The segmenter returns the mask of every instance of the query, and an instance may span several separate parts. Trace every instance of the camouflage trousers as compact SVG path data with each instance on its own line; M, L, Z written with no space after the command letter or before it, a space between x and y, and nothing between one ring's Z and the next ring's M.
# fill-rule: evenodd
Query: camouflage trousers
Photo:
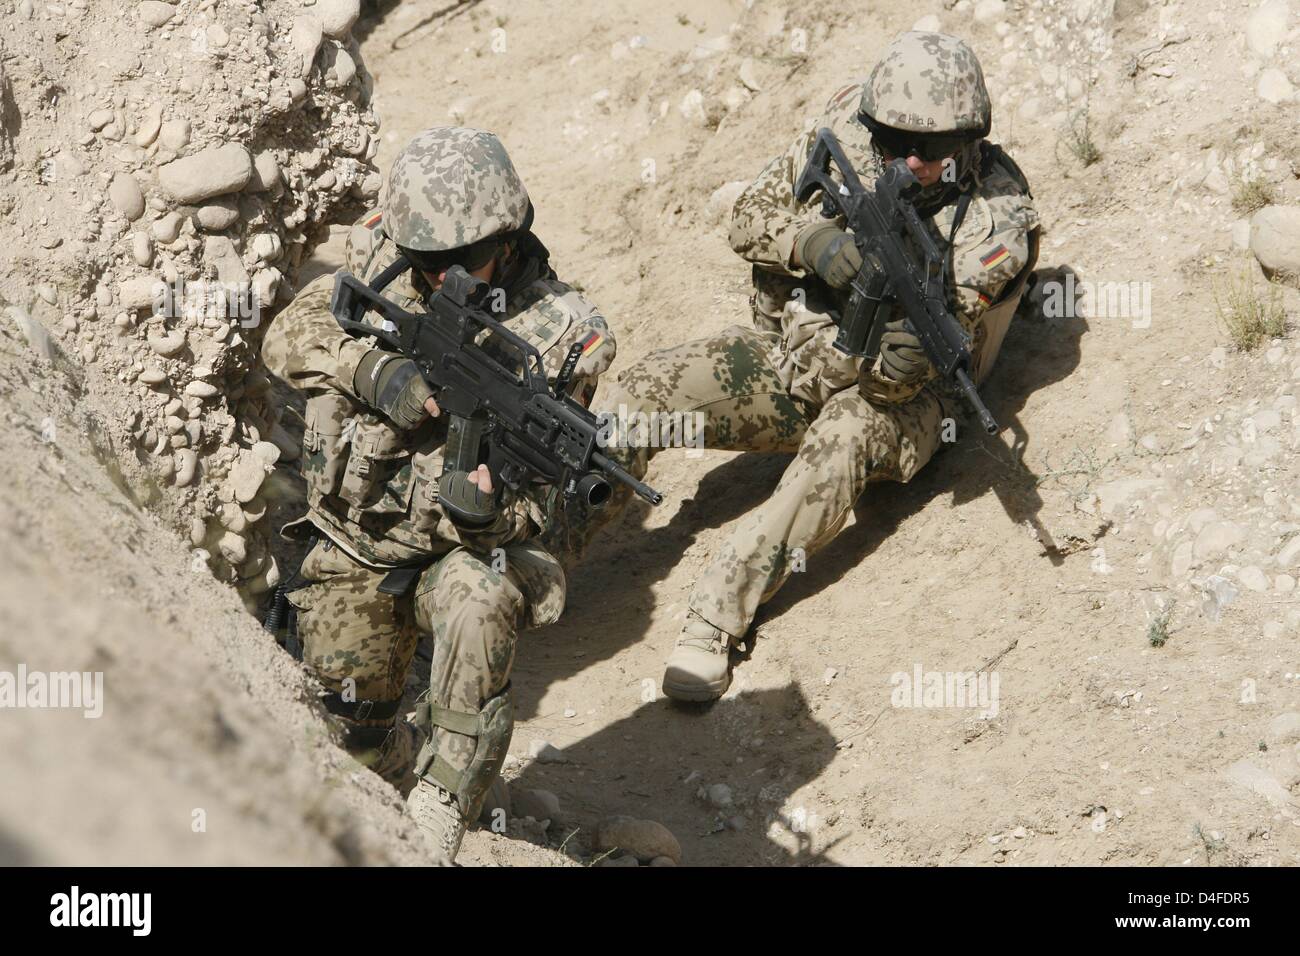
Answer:
M907 481L935 454L945 413L938 398L927 389L904 403L889 405L869 401L856 386L836 392L822 405L792 397L777 369L782 347L779 334L735 326L716 336L653 352L635 366L623 372L601 405L610 415L627 415L627 444L616 452L630 472L644 477L650 458L658 452L637 429L655 413L701 413L704 444L709 449L795 454L775 490L762 504L738 521L694 588L688 604L692 613L737 639L746 634L760 605L772 597L802 560L829 542L841 530L866 485L877 480ZM566 546L578 549L630 499L621 488L609 506L577 534L571 531Z
M359 563L328 539L323 539L305 557L300 575L311 584L289 595L298 612L298 633L303 642L303 660L329 691L346 694L344 699L382 704L400 701L421 632L430 634L434 645L427 703L456 712L476 716L487 702L507 691L520 624L545 624L557 620L564 606L565 579L557 561L538 544L530 542L508 546L485 556L458 547L424 570L412 592L399 598L378 591L386 572ZM456 772L464 772L474 754L475 738L435 726L430 730L432 751ZM359 727L383 727L395 723L392 717L351 721Z

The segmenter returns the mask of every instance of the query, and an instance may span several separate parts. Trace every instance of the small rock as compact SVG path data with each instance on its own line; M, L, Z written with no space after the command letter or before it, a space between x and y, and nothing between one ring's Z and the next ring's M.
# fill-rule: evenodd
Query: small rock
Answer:
M153 257L153 247L152 242L148 234L141 232L133 233L131 246L133 259L139 266L146 267L152 263Z
M296 17L289 32L289 40L293 50L300 56L301 76L309 74L323 38L323 27L320 19L310 14L303 14Z
M134 311L145 308L151 308L159 300L162 290L159 281L148 277L135 277L119 283L118 294L119 301L123 309Z
M131 221L139 219L145 208L144 197L140 187L134 177L126 173L118 173L111 181L108 190L109 199L118 212Z
M274 233L259 233L253 237L251 243L253 252L260 259L268 262L275 261L280 255L282 248L280 237Z
M1247 566L1241 568L1238 574L1239 581L1248 589L1257 592L1268 591L1270 583L1266 574L1258 566Z
M663 867L668 866L677 866L677 864L671 857L663 856L659 856L651 860L649 864L651 866Z
M337 39L344 39L359 17L359 0L318 0L314 8L315 14L319 19L324 35Z
M195 380L187 384L184 389L184 393L188 396L195 397L201 399L208 399L213 397L219 393L217 387L207 382Z
M139 148L146 148L152 144L159 134L161 127L161 105L154 104L147 108L131 141Z
M190 122L186 119L176 119L165 122L161 126L158 141L160 146L169 152L178 154L189 142L191 131Z
M150 227L154 237L159 243L168 244L176 240L179 234L183 221L182 215L173 211L166 214L153 222Z
M218 549L222 556L232 565L238 565L243 564L247 556L247 545L245 539L240 535L232 531L228 531L218 540Z
M174 356L184 348L186 343L186 332L182 329L176 329L169 332L158 334L152 334L147 337L148 344L153 351L161 356L168 357Z
M1300 275L1300 207L1269 205L1257 211L1251 219L1250 247L1263 268L1271 273L1280 272Z
M608 857L604 859L597 865L602 868L629 867L636 867L640 865L636 857L629 855L615 857Z
M1262 71L1257 81L1256 92L1260 99L1271 104L1279 104L1291 101L1294 97L1294 87L1285 73L1280 69L1271 67Z
M267 476L267 467L258 456L248 451L241 451L239 457L231 471L229 480L236 502L245 503L253 501Z
M681 863L681 849L677 840L669 830L658 822L622 816L616 816L601 822L597 830L596 845L599 850L621 849L632 855L639 861L648 863L657 857L667 857L677 864Z
M717 808L724 808L732 805L733 797L731 788L727 784L720 783L709 786L707 790L707 797L710 804Z
M141 0L138 9L140 18L150 30L157 28L168 22L173 16L175 8L167 3L156 0Z
M200 207L195 214L195 219L200 228L205 231L214 232L224 231L234 225L239 217L237 205L232 198L223 198Z
M280 182L280 169L277 161L273 153L269 151L261 151L253 158L253 171L246 189L250 192L263 192L274 189Z
M197 473L197 455L192 449L180 449L176 455L177 465L174 484L178 487L185 487L192 483Z

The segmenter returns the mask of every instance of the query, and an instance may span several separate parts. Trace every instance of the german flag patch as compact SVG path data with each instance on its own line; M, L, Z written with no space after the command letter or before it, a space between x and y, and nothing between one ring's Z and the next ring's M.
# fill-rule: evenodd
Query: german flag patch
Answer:
M367 228L373 230L379 225L382 219L382 212L376 212L376 213L364 221L363 225Z
M585 337L581 341L582 349L582 353L585 354L599 345L603 340L603 336L597 331L593 330Z
M980 257L981 265L986 269L990 269L999 264L1009 257L1009 251L1004 244L1000 244L988 253Z

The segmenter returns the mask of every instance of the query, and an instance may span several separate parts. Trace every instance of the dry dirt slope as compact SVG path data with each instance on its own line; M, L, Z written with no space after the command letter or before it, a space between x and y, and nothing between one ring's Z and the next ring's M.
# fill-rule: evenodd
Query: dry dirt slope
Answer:
M1285 341L1248 357L1221 350L1210 286L1236 254L1227 188L1245 160L1293 204L1294 105L1257 99L1260 73L1287 64L1298 16L1289 12L1270 60L1246 46L1247 4L1035 4L878 5L848 14L838 5L577 3L560 20L546 4L466 4L436 20L437 4L383 2L361 32L384 129L379 166L420 127L455 119L500 131L539 203L539 227L564 276L580 280L620 329L620 365L651 348L746 320L746 270L728 250L709 197L718 186L751 177L838 85L860 75L889 37L925 16L975 42L995 92L996 130L1030 174L1047 229L1043 267L1071 267L1081 278L1152 282L1152 326L1111 318L1037 320L1016 329L989 397L995 413L1023 439L1028 477L1004 445L966 440L908 487L869 490L853 526L771 605L729 698L703 711L676 709L652 693L692 580L733 520L774 485L784 462L755 456L661 456L651 475L671 500L656 513L633 512L585 562L561 625L527 635L516 677L521 713L510 774L516 792L541 786L559 796L564 826L515 828L514 839L471 834L467 860L546 860L524 838L582 847L595 822L614 812L662 820L680 839L686 863L1295 863L1294 712L1300 709L1300 662L1287 561L1294 532L1294 347ZM115 454L56 374L43 373L17 331L4 327L5 461L3 662L103 668L124 690L111 741L44 713L4 717L5 749L32 785L0 802L4 853L25 860L415 860L392 794L349 768L296 698L302 682L220 587L183 569L187 557L105 477ZM891 709L889 676L903 670L970 670L997 660L1000 712L988 721L960 709ZM1086 105L1102 160L1084 170L1059 145L1062 128ZM1238 592L1214 621L1196 586L1217 573ZM1173 607L1172 636L1161 649L1145 640L1157 601ZM190 834L193 807L225 826L220 842ZM526 756L543 739L563 749L565 763L535 763ZM102 780L92 811L70 780ZM1047 554L1026 520L1036 521L1064 553Z

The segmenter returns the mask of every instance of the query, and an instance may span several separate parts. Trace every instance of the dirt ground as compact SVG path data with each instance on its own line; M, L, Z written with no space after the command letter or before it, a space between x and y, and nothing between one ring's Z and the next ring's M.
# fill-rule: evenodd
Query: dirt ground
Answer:
M923 20L973 42L994 98L994 133L1027 172L1044 225L1041 275L1147 285L1150 316L1050 316L1037 298L1014 325L985 398L1005 430L992 440L969 432L909 484L871 487L851 525L764 609L725 699L705 708L673 705L656 689L692 584L731 526L777 484L784 457L665 451L647 479L667 496L660 508L636 505L596 544L570 580L569 607L560 623L522 636L514 676L517 724L506 775L513 793L547 789L563 808L548 830L524 821L467 836L463 863L592 863L595 824L615 814L659 821L678 838L683 865L1043 864L1292 865L1300 860L1300 611L1294 574L1300 351L1289 337L1238 352L1218 319L1225 281L1249 267L1233 190L1247 173L1269 182L1276 204L1300 203L1296 102L1261 99L1258 78L1300 48L1300 11L1290 12L1271 62L1254 47L1246 25L1259 4L1217 0L855 5L724 0L669 4L613 0L500 4L379 1L367 5L357 32L381 122L380 169L418 129L455 121L500 133L529 189L556 270L598 304L618 334L617 372L651 349L749 322L749 269L726 245L727 184L752 179L841 86L862 79L889 38ZM185 568L186 551L110 480L114 450L96 446L93 422L79 410L75 365L28 366L22 336L5 325L0 536L10 569L0 577L0 661L38 659L54 638L133 690L90 731L0 717L6 754L33 785L0 797L0 858L45 862L418 862L420 837L402 820L397 796L330 745L293 663L269 643L229 589ZM919 672L995 673L997 708L894 706L895 675ZM227 838L203 840L190 827L192 808L208 806ZM299 281L339 263L341 226ZM1277 281L1268 285L1295 323L1300 294ZM65 442L44 437L47 418L77 433ZM85 766L94 767L95 799L84 796ZM1078 152L1085 141L1101 154L1085 167ZM544 741L560 758L532 759Z

